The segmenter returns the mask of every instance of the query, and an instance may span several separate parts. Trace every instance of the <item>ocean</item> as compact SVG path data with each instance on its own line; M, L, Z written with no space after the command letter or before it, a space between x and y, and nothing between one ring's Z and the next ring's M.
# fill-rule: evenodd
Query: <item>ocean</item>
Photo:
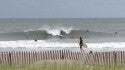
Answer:
M64 49L72 51L79 51L79 45L78 40L79 42L79 37L82 37L83 41L89 46L86 48L85 47L85 51L118 51L125 50L125 18L9 18L1 18L0 21L0 51L29 51L52 50L60 50ZM37 39L37 41L33 41L36 39ZM61 32L61 36L60 34Z

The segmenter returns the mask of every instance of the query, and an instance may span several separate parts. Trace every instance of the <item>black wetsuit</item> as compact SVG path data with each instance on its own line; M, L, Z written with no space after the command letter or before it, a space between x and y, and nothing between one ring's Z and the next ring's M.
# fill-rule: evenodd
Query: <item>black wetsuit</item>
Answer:
M80 44L80 49L82 49L83 43L83 41L81 37L80 36L80 41L79 46Z

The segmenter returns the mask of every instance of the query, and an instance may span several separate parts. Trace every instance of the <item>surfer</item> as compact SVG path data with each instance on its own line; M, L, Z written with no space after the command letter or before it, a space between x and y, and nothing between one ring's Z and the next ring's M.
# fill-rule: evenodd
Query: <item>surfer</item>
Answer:
M117 34L117 32L114 33Z
M87 31L88 32L89 32L88 28Z
M78 38L80 39L79 44L81 52L82 52L84 46L85 49L86 48L88 47L86 43L84 41L83 43L82 37Z
M34 41L37 41L36 37Z
M83 47L83 41L81 36L80 38L80 43L79 41L80 50L82 51L83 50L82 45Z
M64 37L63 36L63 32L64 31L60 30L60 38Z

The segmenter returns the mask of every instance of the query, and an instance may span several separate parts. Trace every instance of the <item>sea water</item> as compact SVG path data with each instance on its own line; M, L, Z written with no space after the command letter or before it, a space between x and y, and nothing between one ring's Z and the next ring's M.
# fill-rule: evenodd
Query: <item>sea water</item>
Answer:
M0 51L31 51L50 50L60 50L64 49L72 51L79 51L79 45L78 40L79 42L79 37L82 37L84 42L89 46L86 49L85 47L85 51L120 51L125 49L125 19L123 18L14 18L8 19L10 18L2 19L1 17L0 22ZM33 41L36 39L37 39L37 41ZM62 32L61 36L60 33L60 32Z

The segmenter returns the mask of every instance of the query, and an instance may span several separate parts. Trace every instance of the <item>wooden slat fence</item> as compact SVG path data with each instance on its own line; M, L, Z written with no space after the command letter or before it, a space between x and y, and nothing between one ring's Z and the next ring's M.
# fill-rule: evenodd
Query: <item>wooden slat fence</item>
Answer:
M5 52L0 52L0 64L12 64L10 65L15 64L30 64L35 62L39 62L45 60L72 60L81 61L86 64L98 64L102 65L105 64L105 63L110 65L111 64L115 63L120 64L124 64L125 62L125 51L105 52L95 52L91 53L77 52L72 52L68 50L57 50L53 51L32 51L28 52L26 51L22 52L18 51L17 53L17 51Z

